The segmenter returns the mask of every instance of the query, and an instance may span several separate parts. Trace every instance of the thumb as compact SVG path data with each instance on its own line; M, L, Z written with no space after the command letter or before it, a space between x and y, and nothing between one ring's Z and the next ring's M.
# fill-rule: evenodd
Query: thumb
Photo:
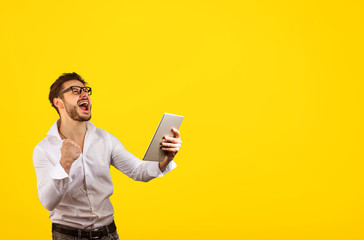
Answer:
M173 128L171 129L174 134L174 138L179 138L180 136L180 132L175 128Z

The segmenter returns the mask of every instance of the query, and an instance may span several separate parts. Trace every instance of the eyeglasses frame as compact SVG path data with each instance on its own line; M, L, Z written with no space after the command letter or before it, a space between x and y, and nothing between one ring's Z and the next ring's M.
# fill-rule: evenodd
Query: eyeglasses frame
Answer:
M57 98L61 95L69 91L70 90L72 90L72 92L74 95L78 95L82 94L82 91L86 92L87 93L89 94L87 95L91 95L92 94L92 90L91 87L87 87L73 86L69 86L71 87L67 88L59 93L57 96ZM73 91L73 87L80 88L80 90L81 90L79 94L75 94ZM87 90L87 92L85 90L86 88Z

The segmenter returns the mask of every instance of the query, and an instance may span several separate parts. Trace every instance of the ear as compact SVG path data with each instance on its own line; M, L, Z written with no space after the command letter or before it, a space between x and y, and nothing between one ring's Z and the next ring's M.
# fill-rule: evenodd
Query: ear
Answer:
M53 104L59 109L65 108L64 107L63 101L59 98L54 98L53 100Z

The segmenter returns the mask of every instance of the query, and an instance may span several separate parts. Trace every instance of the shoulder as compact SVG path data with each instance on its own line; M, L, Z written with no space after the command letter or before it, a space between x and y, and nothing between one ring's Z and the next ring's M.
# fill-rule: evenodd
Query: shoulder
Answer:
M33 162L39 161L40 160L45 158L43 157L47 157L50 156L51 152L55 151L56 149L60 149L60 144L55 136L48 136L43 139L34 147L33 154Z
M57 143L57 138L53 136L47 136L44 138L35 146L34 151L37 150L44 150L49 149L52 145L56 145Z
M107 138L107 139L111 137L113 135L111 134L105 130L97 127L94 127L93 132L97 137L102 138Z
M93 126L92 130L94 134L97 138L100 138L111 142L112 143L118 142L119 141L115 136L111 134L107 131L103 129Z

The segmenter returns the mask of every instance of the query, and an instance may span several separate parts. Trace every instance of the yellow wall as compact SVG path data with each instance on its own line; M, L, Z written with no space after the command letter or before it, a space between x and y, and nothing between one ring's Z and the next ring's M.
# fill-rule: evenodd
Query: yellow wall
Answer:
M1 196L0 239L51 239L51 225L47 211L40 203L37 196L36 179L32 161L32 149L44 137L58 116L47 100L50 85L61 73L75 71L85 78L93 89L93 123L118 137L135 156L142 157L163 113L167 112L186 116L180 128L183 145L175 160L179 167L166 176L147 183L135 182L113 168L114 192L112 199L115 209L115 218L121 239L184 239L218 239L331 240L364 239L363 174L363 5L360 1L128 1L6 1L0 3L0 57L1 83L0 102Z

